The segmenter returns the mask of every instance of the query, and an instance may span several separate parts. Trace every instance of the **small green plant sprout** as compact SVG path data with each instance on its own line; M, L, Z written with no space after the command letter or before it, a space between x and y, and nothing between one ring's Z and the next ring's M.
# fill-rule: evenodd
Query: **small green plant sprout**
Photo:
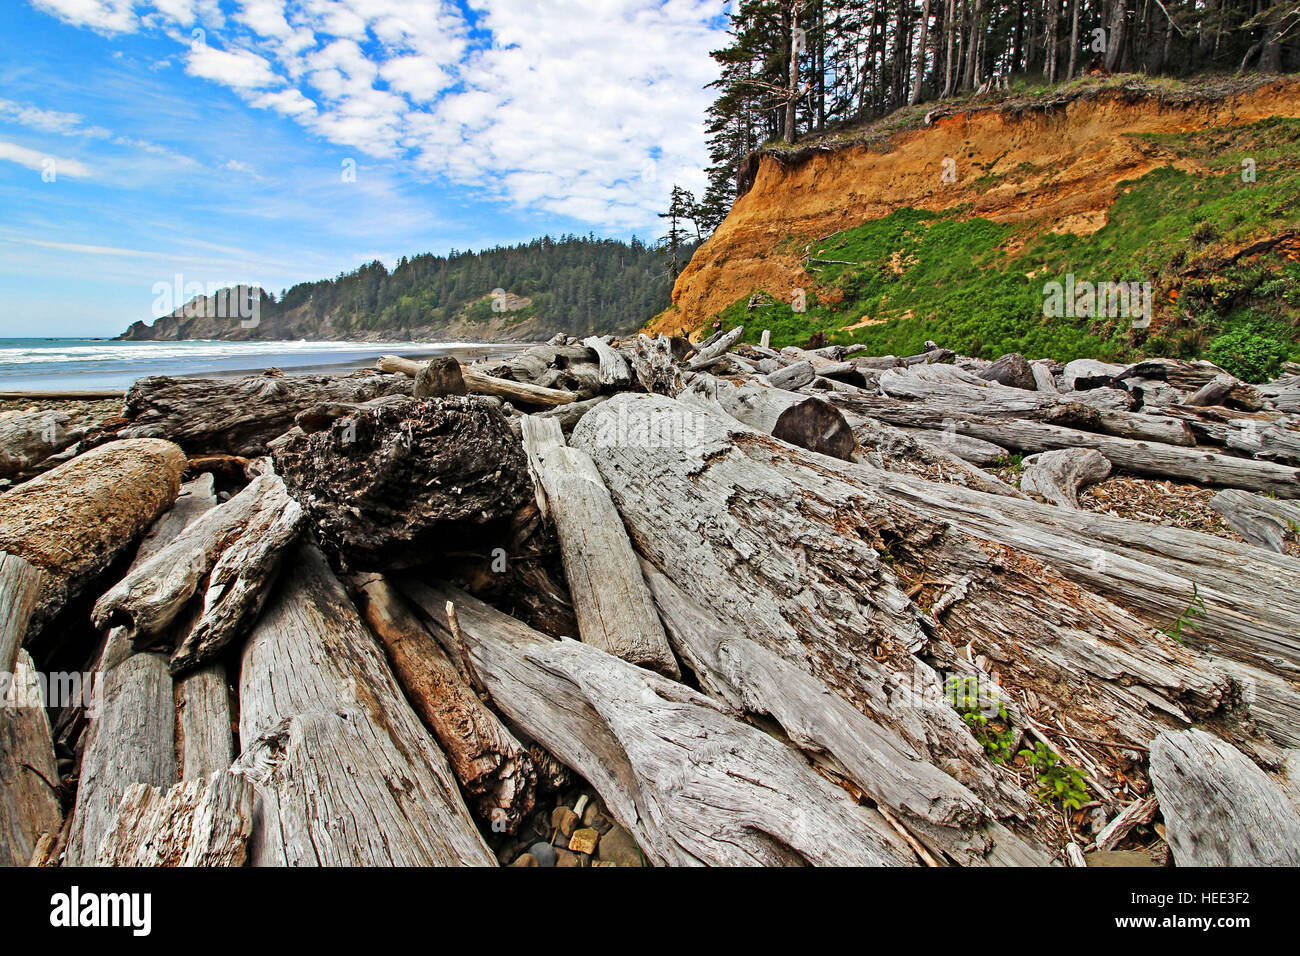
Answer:
M1019 735L1009 720L1004 706L998 699L997 690L982 690L977 677L949 678L946 684L948 700L959 713L991 761L998 764L1003 764L1010 760Z
M1198 586L1193 582L1193 595L1191 603L1164 633L1173 640L1179 643L1184 643L1183 636L1184 629L1196 627L1195 618L1204 618L1208 614L1204 601L1200 596Z
M1042 742L1036 742L1033 749L1023 749L1017 753L1035 773L1039 785L1035 795L1046 804L1058 799L1065 810L1080 810L1091 798L1082 773L1074 767L1064 762Z

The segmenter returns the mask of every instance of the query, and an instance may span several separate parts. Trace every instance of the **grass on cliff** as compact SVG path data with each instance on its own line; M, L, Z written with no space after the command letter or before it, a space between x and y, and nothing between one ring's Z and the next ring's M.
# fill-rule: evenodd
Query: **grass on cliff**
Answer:
M955 210L939 213L907 208L830 237L811 247L807 270L817 278L801 314L788 302L767 300L751 310L748 295L720 313L725 327L745 323L750 342L770 328L774 345L802 344L820 330L835 344L863 343L878 355L920 352L927 338L966 354L991 358L1012 351L1064 360L1085 356L1120 362L1149 355L1210 358L1249 380L1273 375L1283 360L1300 358L1300 239L1243 255L1252 243L1300 230L1300 119L1275 118L1248 126L1144 137L1166 152L1171 164L1122 185L1104 227L1089 236L1039 234L1034 224L1000 224ZM1045 282L1063 282L1071 272L1078 281L1151 282L1154 322L1149 330L1134 329L1130 318L1050 318L1044 316ZM1191 175L1171 165L1184 156L1213 171L1210 175ZM1243 160L1254 162L1254 182L1243 181Z

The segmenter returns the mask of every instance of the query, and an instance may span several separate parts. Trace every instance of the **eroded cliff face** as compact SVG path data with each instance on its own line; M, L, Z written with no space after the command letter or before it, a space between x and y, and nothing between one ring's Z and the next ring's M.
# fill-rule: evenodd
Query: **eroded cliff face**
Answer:
M1135 134L1168 133L1242 125L1277 116L1300 116L1300 80L1290 77L1267 80L1233 92L1176 95L1142 94L1123 87L1098 89L1085 95L1045 103L969 107L936 116L928 127L895 134L883 144L843 146L805 153L795 161L760 154L753 183L679 277L673 291L674 307L649 323L648 331L671 333L699 327L725 307L760 288L780 297L816 283L802 266L806 243L908 206L938 211L966 207L960 214L1007 222L1032 222L1043 231L1089 234L1102 227L1123 183L1165 166L1206 174L1211 171Z

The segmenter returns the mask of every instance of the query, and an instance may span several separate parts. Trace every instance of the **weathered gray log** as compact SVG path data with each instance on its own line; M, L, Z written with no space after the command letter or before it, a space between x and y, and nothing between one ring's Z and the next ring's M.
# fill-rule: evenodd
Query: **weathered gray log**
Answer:
M1141 361L1120 371L1114 377L1120 380L1139 378L1152 379L1165 382L1172 386L1185 391L1195 391L1218 376L1225 373L1223 369L1206 361L1191 362L1165 358L1155 358Z
M413 708L440 743L460 784L468 794L479 817L492 825L495 832L514 832L533 807L538 774L527 751L480 700L428 630L384 577L371 574L356 577L351 586L364 620L383 645L396 676Z
M164 633L228 549L235 545L247 531L264 532L267 518L286 509L290 518L300 521L300 508L289 498L282 482L276 476L264 476L257 479L229 501L207 512L186 527L168 544L143 562L137 562L123 579L97 601L91 615L93 623L101 629L124 627L133 643L144 646Z
M498 397L509 401L543 407L552 407L575 401L577 396L569 392L498 378L473 365L461 365L463 381L471 393ZM418 376L423 367L422 363L394 356L381 356L375 366L383 372L396 373L413 378ZM398 380L393 380L389 387L394 391L400 391Z
M690 371L701 371L709 367L720 359L740 340L744 333L744 326L736 326L706 346L702 346L697 353L686 361L686 368Z
M936 446L946 453L980 467L988 467L1009 458L1010 452L1002 446L960 433L954 427L949 430L915 429L897 429L928 446Z
M133 422L119 434L126 438L166 438L176 442L190 455L221 452L251 457L265 454L267 443L291 427L296 413L324 403L360 404L387 394L411 394L412 383L367 371L339 376L309 376L273 374L232 379L149 377L137 381L126 394L126 412Z
M244 649L240 679L240 737L244 750L235 767L256 786L262 807L248 848L251 865L495 865L495 860L473 824L446 759L404 698L374 637L367 631L321 553L312 545L298 546Z
M275 469L304 509L323 545L343 556L353 570L382 570L421 564L452 533L466 534L512 515L531 495L525 456L497 402L486 397L451 397L434 400L411 400L402 404L386 405L356 417L336 421L328 429L308 436L295 429L273 444Z
M1255 458L1275 461L1291 465L1300 465L1300 431L1293 425L1280 421L1272 422L1238 419L1226 424L1224 431L1224 442L1228 448L1245 453ZM1293 424L1300 424L1300 420L1292 419Z
M1300 814L1280 786L1232 745L1200 730L1162 733L1151 745L1150 776L1164 819L1167 839L1177 866L1300 866Z
M794 391L804 387L813 381L815 374L812 364L806 361L799 361L776 370L767 374L767 381L774 388Z
M39 598L42 573L20 557L0 551L0 674L12 674L26 635L29 621Z
M1070 447L1091 448L1100 452L1116 466L1138 474L1177 479L1207 485L1276 493L1279 497L1300 498L1300 469L1266 462L1257 462L1164 443L1132 440L1034 421L973 416L931 407L928 403L897 401L855 393L836 391L825 393L826 398L846 412L869 416L900 426L941 429L949 422L957 431L1024 452L1038 452Z
M680 371L673 354L670 340L661 334L654 339L640 333L635 340L635 350L632 360L632 366L638 382L648 392L675 396L681 387Z
M612 388L623 388L631 384L632 372L625 358L618 352L602 337L591 336L583 340L583 345L595 352L599 359L599 380L602 385Z
M232 732L232 718L226 668L218 662L189 675L175 684L175 693L180 743L181 777L183 781L206 780L215 772L228 769L235 756Z
M1066 391L1085 390L1092 390L1098 387L1097 383L1113 381L1125 371L1124 366L1087 358L1072 360L1065 365L1063 373L1063 383Z
M797 446L847 461L854 450L856 442L851 428L837 409L820 398L752 383L737 384L726 381L710 383L708 391L725 413L751 427Z
M1024 492L1041 496L1051 504L1075 509L1079 509L1078 492L1083 487L1103 480L1111 473L1111 464L1103 455L1092 449L1071 448L1040 453L1024 459L1024 471L1021 477L1020 488Z
M536 413L536 417L543 418L552 418L560 422L563 433L567 436L585 413L610 397L602 395L581 401L562 405L552 409Z
M1039 360L1031 363L1030 368L1034 381L1036 390L1049 394L1054 394L1059 392L1051 367L1047 362Z
M150 438L107 443L0 495L0 549L19 556L42 572L41 594L28 629L28 642L71 601L79 596L133 544L178 495L185 466L185 456L175 444Z
M921 759L920 755L897 736L825 689L811 676L725 626L646 560L642 567L673 644L708 695L746 717L769 717L826 773L845 778L891 812L933 852L961 865L1046 865L1052 854L1026 843L998 823L992 812L979 798L942 771Z
M97 853L94 865L129 867L242 867L246 861L248 842L255 819L255 790L249 781L224 769L206 777L176 784L166 791L138 784L128 788Z
M1144 798L1136 800L1113 818L1098 832L1095 842L1097 851L1113 850L1131 830L1134 826L1151 823L1159 809L1158 801L1154 798Z
M1237 738L1231 680L1203 656L1163 637L1114 604L1077 587L1031 558L946 527L929 514L870 488L856 476L863 468L805 452L659 397L620 395L594 410L574 430L574 444L592 453L639 551L727 625L811 675L916 748L929 762L951 761L952 774L1002 813L1018 812L990 778L987 760L952 707L919 708L884 688L942 686L936 667L957 669L955 648L973 642L1003 676L1002 686L1028 688L1078 736L1144 744L1162 729L1199 719ZM633 424L655 414L675 414L695 441L654 446L598 438L614 418Z
M889 471L914 472L919 463L937 469L947 481L992 494L1023 498L1027 497L1011 485L973 465L950 451L966 438L953 430L942 431L903 430L869 418L854 416L853 433L864 456L860 459Z
M815 773L801 754L758 729L728 716L719 704L685 686L574 640L553 640L453 588L404 580L399 584L435 626L439 640L451 641L445 604L453 602L472 664L495 704L507 718L593 785L611 814L656 865L905 865L914 861L910 848L878 813L859 805L843 790Z
M1256 389L1228 374L1220 374L1185 399L1183 405L1194 407L1217 406L1229 406L1252 412L1260 410L1263 406L1263 399Z
M544 511L554 522L562 551L564 567L582 640L632 663L678 678L679 671L618 512L595 466L585 452L566 446L558 422L526 416L523 421L523 439L538 486L544 498Z
M118 803L133 783L169 789L179 778L175 751L176 733L175 706L172 681L164 655L146 651L128 657L120 664L95 676L99 715L93 718L88 729L67 856L69 866L93 865L104 836L110 829Z
M781 350L781 357L792 363L807 362L813 369L816 375L830 378L858 373L858 369L853 363L829 359L810 351L804 350L794 346L787 346Z
M45 700L35 667L27 653L19 648L12 663L0 675L0 866L26 866L43 834L59 834L63 821L60 796L55 789L59 782ZM0 606L0 615L9 610Z
M37 411L0 414L0 479L24 479L36 473L41 463L76 443L84 433L79 429L68 429L69 415L53 411Z
M1285 552L1284 537L1289 532L1300 537L1300 506L1279 500L1231 489L1217 493L1208 504L1222 515L1226 524L1253 545L1266 548L1280 554Z
M249 628L262 608L276 579L283 558L297 539L305 518L301 506L289 496L281 480L272 474L256 478L254 483L268 480L272 482L239 534L222 552L210 571L199 620L174 649L169 665L173 676L185 675L220 656L227 646Z

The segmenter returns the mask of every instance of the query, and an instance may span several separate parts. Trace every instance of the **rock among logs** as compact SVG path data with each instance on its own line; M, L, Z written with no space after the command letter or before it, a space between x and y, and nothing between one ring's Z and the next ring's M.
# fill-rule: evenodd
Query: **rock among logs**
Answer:
M352 570L393 570L429 561L431 549L511 515L532 496L526 458L497 403L485 398L451 396L436 400L417 400L387 405L334 421L330 428L308 435L296 429L274 444L275 469L304 508L324 546L344 556Z

